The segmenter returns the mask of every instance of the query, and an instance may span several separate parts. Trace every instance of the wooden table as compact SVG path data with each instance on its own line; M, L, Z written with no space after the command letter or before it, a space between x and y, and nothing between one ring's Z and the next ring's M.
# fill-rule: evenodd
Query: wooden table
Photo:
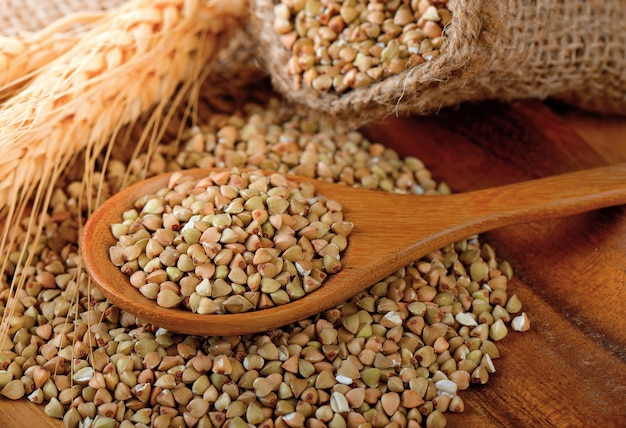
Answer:
M493 245L499 257L510 261L516 274L510 288L519 295L533 326L527 333L511 332L499 345L502 357L495 361L497 371L485 386L474 386L461 393L467 408L463 414L447 414L449 426L488 427L621 427L626 416L626 207L617 207L564 219L506 228L486 235L482 240ZM608 163L626 162L626 119L600 117L569 110L558 110L559 118L542 103L530 102L511 105L489 103L441 113L443 117L389 120L389 126L372 128L369 133L375 140L389 143L403 153L418 155L439 179L445 179L455 192L490 186ZM32 405L25 400L14 402L0 399L0 427L58 427L63 425L46 417L41 406Z
M499 257L509 260L516 274L510 288L520 297L533 327L526 333L511 333L498 345L503 356L496 361L497 372L486 385L465 391L466 412L459 415L449 415L450 426L489 427L549 427L626 426L626 261L626 207L617 207L562 219L506 228L487 234L483 239L495 248ZM599 117L565 110L557 117L543 104L531 102L508 105L493 103L464 107L460 112L445 112L439 119L425 118L395 121L393 143L401 152L414 154L421 158L437 178L444 178L455 192L498 185L582 168L626 161L626 120ZM416 144L411 136L426 131L429 144ZM370 133L382 141L384 130L376 129Z

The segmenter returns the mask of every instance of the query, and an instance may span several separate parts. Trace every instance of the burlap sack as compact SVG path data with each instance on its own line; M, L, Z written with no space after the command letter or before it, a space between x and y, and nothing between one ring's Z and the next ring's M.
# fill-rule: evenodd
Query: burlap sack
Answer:
M274 0L251 0L251 27L242 30L224 53L215 72L243 76L247 73L254 74L257 59L271 76L274 86L286 98L359 125L373 121L390 114L431 114L444 107L483 99L557 98L591 111L622 114L626 113L626 5L622 0L571 0L567 1L533 0L449 0L453 18L446 30L446 43L440 56L432 61L418 66L364 89L353 90L340 96L331 93L323 94L309 88L296 89L286 71L289 52L282 47L272 26ZM0 9L0 36L18 36L25 31L38 31L57 19L75 12L105 10L122 4L125 0L4 0Z
M103 11L118 6L124 2L124 0L54 0L50 1L46 0L2 0L0 3L0 35L5 36L18 36L25 32L34 32L42 29L58 19L76 12L88 12Z
M626 3L622 0L451 0L448 6L452 13L452 21L445 30L446 41L439 57L363 89L357 89L343 94L321 93L309 87L296 88L285 69L290 53L282 46L273 27L273 0L253 0L253 24L261 40L261 57L273 80L274 85L286 98L356 123L370 122L391 114L431 114L444 107L457 105L463 102L489 99L556 98L595 112L626 114Z

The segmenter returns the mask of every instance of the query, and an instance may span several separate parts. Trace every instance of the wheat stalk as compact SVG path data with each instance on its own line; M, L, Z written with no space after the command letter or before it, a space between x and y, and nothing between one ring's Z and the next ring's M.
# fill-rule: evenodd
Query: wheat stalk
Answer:
M190 92L207 73L214 59L236 29L240 27L247 16L247 5L244 0L132 0L120 8L108 12L60 56L37 68L36 75L0 106L0 210L4 223L0 244L0 254L7 254L7 250L21 244L23 266L29 266L29 246L36 245L42 230L42 222L49 205L54 184L72 159L79 153L85 151L88 164L107 146L111 147L121 129L134 123L151 110L142 138L154 145L185 94ZM89 164L83 181L90 212L98 202L89 193L92 189ZM30 212L26 233L17 237L13 224L23 218L27 208ZM11 284L11 292L22 290L23 283Z
M165 104L171 100L179 85L191 86L211 62L246 14L243 1L222 0L194 1L159 0L155 1L135 0L116 11L112 11L63 55L43 67L34 79L14 96L5 101L0 110L0 176L5 177L0 183L0 207L14 206L22 195L30 195L39 181L48 178L52 166L65 165L74 154L90 145L100 149L112 134L122 126L133 122L155 105L162 112Z
M80 11L60 18L44 28L36 32L25 32L13 37L9 36L0 36L0 99L5 99L16 92L20 87L30 79L44 66L60 56L77 43L84 32L91 28L92 24L103 17L105 13L101 11L90 12Z

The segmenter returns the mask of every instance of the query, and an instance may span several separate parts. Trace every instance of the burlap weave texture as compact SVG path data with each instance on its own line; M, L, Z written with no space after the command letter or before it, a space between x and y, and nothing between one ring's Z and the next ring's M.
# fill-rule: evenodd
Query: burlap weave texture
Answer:
M391 114L432 114L444 107L488 99L556 98L590 111L621 114L626 114L626 2L620 0L449 0L454 19L445 30L446 43L439 57L368 87L340 95L319 92L307 87L298 90L285 69L290 53L283 48L272 26L274 0L251 0L251 28L240 32L231 49L222 56L223 69L232 71L249 67L253 61L252 50L271 76L274 86L285 98L358 124L374 121ZM121 4L125 0L0 0L0 34L10 36L25 31L37 31L64 15L84 11L105 10ZM248 64L224 64L225 60L243 61Z
M446 42L439 57L370 86L341 94L321 93L309 87L296 88L286 70L289 52L283 48L272 27L274 0L253 0L253 24L261 40L261 58L272 77L275 86L286 98L356 123L370 122L391 114L432 114L444 107L454 106L464 102L491 99L505 100L555 97L592 112L626 114L626 3L621 0L458 0L448 3L454 17L445 31Z
M125 0L0 0L0 35L5 36L15 36L25 32L34 32L42 29L56 20L73 13L82 12L92 12L108 10L123 3Z

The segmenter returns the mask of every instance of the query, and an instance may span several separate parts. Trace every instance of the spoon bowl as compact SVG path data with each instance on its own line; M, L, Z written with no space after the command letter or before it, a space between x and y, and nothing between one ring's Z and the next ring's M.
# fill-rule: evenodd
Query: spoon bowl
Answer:
M560 217L626 203L626 164L619 164L471 192L442 196L407 195L353 188L348 186L288 175L295 182L311 181L317 193L342 203L345 219L354 223L348 246L342 255L343 269L327 278L320 288L293 302L267 309L234 314L202 315L180 308L165 308L144 296L130 284L129 279L109 259L109 248L117 242L111 232L111 224L120 222L123 212L131 208L135 200L167 186L171 174L164 174L137 183L119 192L102 204L90 217L84 228L81 240L83 261L87 271L106 297L120 308L148 322L176 332L205 336L229 336L269 330L306 318L339 304L412 262L429 253L466 237L509 225ZM207 176L211 172L223 168L186 170L186 174L199 178Z

